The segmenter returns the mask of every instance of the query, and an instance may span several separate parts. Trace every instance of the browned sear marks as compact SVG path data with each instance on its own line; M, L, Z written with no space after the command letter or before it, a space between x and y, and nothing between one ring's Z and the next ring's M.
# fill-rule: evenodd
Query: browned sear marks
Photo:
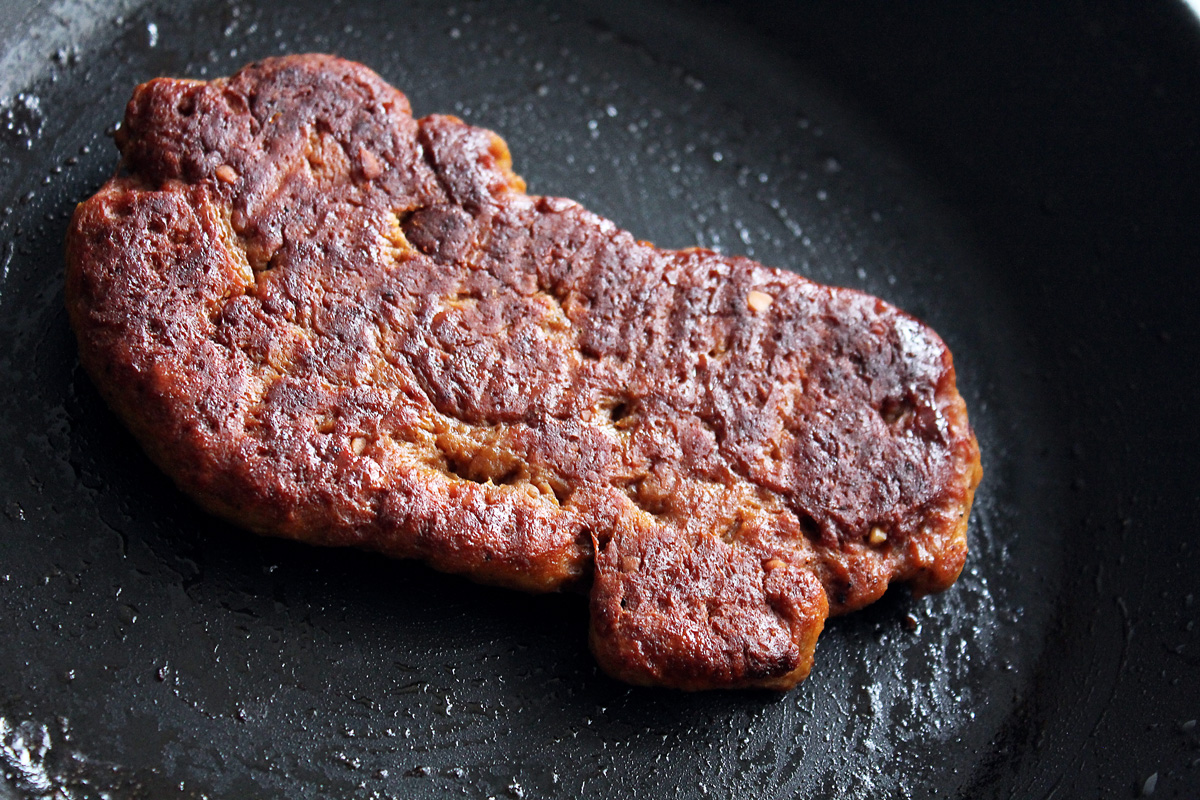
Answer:
M954 581L966 556L966 519L981 469L947 347L926 326L881 300L705 250L659 251L568 200L526 195L499 137L444 115L413 119L406 98L365 67L323 55L269 59L216 82L156 79L137 88L118 136L123 170L77 210L68 239L67 302L85 368L155 461L204 507L260 533L420 559L436 568L534 592L591 587L591 646L606 671L626 681L684 688L792 686L807 674L824 619L871 603L895 580L927 593Z

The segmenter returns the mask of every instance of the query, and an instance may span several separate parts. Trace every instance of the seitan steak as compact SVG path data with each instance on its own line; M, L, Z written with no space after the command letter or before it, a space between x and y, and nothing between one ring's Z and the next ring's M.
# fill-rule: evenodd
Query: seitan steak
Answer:
M413 119L406 97L361 65L324 55L263 60L226 79L202 82L158 78L137 88L116 139L123 157L119 173L77 209L68 237L67 303L85 369L155 462L204 507L256 532L319 544L362 547L488 582L534 591L591 587L591 648L606 671L628 682L686 688L791 687L808 673L824 619L872 603L895 581L924 593L949 587L965 563L967 514L982 471L948 349L928 327L879 299L706 250L657 250L569 200L527 195L498 136L444 115Z

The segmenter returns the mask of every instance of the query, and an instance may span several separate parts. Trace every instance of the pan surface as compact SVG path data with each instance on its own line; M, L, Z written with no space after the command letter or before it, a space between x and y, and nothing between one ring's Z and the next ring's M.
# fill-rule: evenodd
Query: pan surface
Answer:
M1041 9L995 4L849 2L797 4L412 2L37 2L0 4L0 401L0 799L31 797L1032 797L1195 797L1200 790L1200 668L1197 458L1200 349L1200 29L1182 4L1062 3ZM576 596L529 596L478 586L408 563L257 538L203 514L151 465L81 373L62 302L62 241L72 208L112 174L117 153L106 136L136 83L161 74L210 79L271 53L329 51L366 63L407 94L417 114L448 112L503 134L532 193L572 196L637 235L667 247L710 246L881 296L928 321L949 343L984 455L985 476L971 520L971 556L958 584L943 595L916 599L894 590L875 606L827 625L811 677L795 691L690 694L625 687L598 673L586 649L587 603Z

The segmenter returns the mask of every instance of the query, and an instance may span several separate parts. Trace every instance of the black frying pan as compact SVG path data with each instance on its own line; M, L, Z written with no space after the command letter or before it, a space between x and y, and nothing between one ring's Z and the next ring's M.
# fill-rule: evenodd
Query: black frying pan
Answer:
M757 4L425 2L113 2L2 0L0 21L0 569L0 798L21 797L1022 797L1196 797L1200 790L1200 667L1197 454L1200 349L1200 28L1186 7L1176 2L1012 4L850 2ZM268 53L325 50L366 62L408 94L417 113L450 112L503 133L533 192L573 196L642 237L667 246L709 245L881 295L927 320L952 346L987 468L971 524L972 554L960 582L945 595L916 599L896 590L872 608L827 626L812 677L794 692L689 694L629 688L598 674L586 650L586 607L581 597L530 597L477 586L409 564L255 538L204 515L150 465L80 372L62 304L62 240L71 208L112 173L116 151L104 136L136 83L159 74L214 78Z

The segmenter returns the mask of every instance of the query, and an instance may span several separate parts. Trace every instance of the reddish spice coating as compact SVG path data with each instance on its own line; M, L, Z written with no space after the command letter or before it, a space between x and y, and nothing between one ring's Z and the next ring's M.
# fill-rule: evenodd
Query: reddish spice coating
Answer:
M414 120L405 97L363 66L312 54L261 61L222 81L155 80L136 88L118 137L123 169L75 213L68 240L67 302L85 368L155 461L204 506L259 533L418 558L441 570L536 592L591 585L592 647L604 669L627 681L692 689L747 686L790 687L807 675L824 617L870 604L895 580L926 593L950 586L964 565L967 515L980 474L978 449L956 386L950 353L931 330L881 300L705 250L657 250L568 200L527 196L499 137L443 115Z

